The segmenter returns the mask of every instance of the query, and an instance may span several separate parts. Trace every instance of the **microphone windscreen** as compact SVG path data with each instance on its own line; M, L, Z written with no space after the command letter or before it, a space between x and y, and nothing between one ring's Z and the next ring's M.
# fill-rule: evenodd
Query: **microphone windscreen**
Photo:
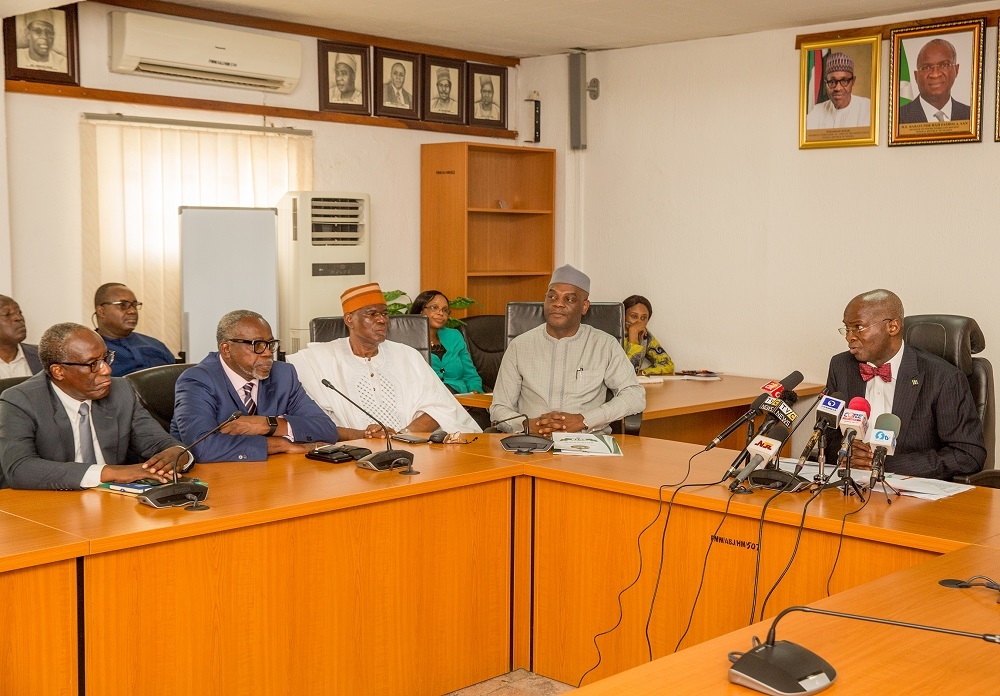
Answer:
M795 405L799 399L798 394L794 390L788 389L782 393L782 394L779 398L789 406Z
M893 432L897 437L901 427L901 420L897 415L890 413L884 413L879 415L875 422L875 430L884 430Z
M777 441L784 442L790 434L788 429L779 423L771 427L768 432L767 436Z
M863 397L853 397L848 405L848 409L861 411L865 414L866 418L870 416L871 412L871 406L867 399Z
M785 390L792 390L802 382L804 378L801 372L797 371L792 372L779 382L784 386Z

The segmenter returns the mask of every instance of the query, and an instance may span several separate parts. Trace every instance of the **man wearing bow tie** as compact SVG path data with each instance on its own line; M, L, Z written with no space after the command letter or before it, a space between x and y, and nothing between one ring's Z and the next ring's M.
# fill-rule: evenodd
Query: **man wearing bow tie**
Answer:
M846 400L860 396L866 398L871 405L870 424L882 413L891 412L900 418L901 426L894 455L886 457L886 471L908 475L949 480L957 474L969 474L982 470L986 457L983 430L966 376L954 366L938 357L904 344L902 332L904 312L901 300L892 292L880 288L855 297L846 307L840 332L846 338L849 350L831 358L826 393L841 392ZM851 467L872 468L872 446L866 441L854 440ZM828 436L827 459L835 457L841 443L840 433Z

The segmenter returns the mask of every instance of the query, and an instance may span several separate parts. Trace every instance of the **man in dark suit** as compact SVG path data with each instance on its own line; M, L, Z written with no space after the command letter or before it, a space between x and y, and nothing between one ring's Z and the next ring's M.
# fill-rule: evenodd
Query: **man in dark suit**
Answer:
M183 372L175 385L175 409L170 432L185 443L192 443L237 412L244 414L195 447L193 451L199 461L263 461L272 453L304 453L325 442L334 443L338 440L338 428L305 392L292 365L273 361L279 344L274 338L268 322L258 313L247 310L237 310L227 314L220 320L217 330L218 352L211 353L199 364Z
M38 355L37 345L23 343L27 335L25 320L17 302L8 296L0 295L0 379L15 377L27 377L41 371L42 367Z
M845 310L841 332L847 339L849 350L832 358L827 381L827 393L841 392L848 401L854 397L865 397L872 406L871 422L883 413L892 412L900 418L901 426L894 455L886 457L886 470L895 473L947 480L958 474L969 474L982 470L986 457L983 430L966 376L954 366L938 357L904 344L902 335L903 305L895 294L886 290L874 290L853 298ZM869 442L854 441L851 462L853 468L872 468L872 449ZM834 461L842 439L838 433L828 439L827 461Z
M384 84L383 99L383 105L391 107L410 109L412 106L412 95L403 88L405 79L405 68L402 63L396 62L391 66L390 75L390 80Z
M147 477L166 483L183 446L167 434L138 402L132 387L124 379L112 378L110 364L114 358L97 333L79 324L66 323L53 326L44 333L38 346L44 371L0 394L0 487L67 490L93 487L102 482L132 482Z
M898 123L903 124L970 120L970 106L955 101L951 96L952 87L959 72L956 49L951 43L943 39L937 38L930 41L922 48L918 55L914 76L920 95L917 99L899 108Z

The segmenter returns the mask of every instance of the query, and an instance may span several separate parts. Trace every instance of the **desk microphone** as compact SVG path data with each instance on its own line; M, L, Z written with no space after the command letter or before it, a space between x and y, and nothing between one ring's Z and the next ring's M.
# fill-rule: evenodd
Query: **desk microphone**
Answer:
M897 437L902 424L899 417L891 413L882 413L876 420L870 441L874 448L873 453L872 472L870 482L870 488L874 488L877 481L884 480L885 457L894 453Z
M764 392L752 403L748 411L735 421L710 442L706 447L705 451L711 450L727 438L741 426L757 416L768 397L778 398L786 390L792 390L804 380L803 376L799 371L794 371L779 382L769 382L761 387Z
M495 430L498 425L520 418L524 418L524 434L530 434L530 425L528 417L524 414L515 414L515 415L501 420L491 421L490 428Z
M413 454L404 450L393 450L387 427L377 418L334 386L325 378L320 381L324 386L334 391L383 428L387 447L386 451L373 453L355 461L358 467L378 471L387 471L399 467L407 467L398 473L405 475L416 475L421 472L412 469Z
M238 419L243 415L241 411L236 411L224 421L209 431L190 445L183 447L174 462L172 483L155 486L143 492L137 496L138 502L157 508L182 506L193 503L185 509L193 511L206 510L210 507L202 504L208 494L208 487L203 484L178 480L178 463L181 457L210 436L217 433L226 425Z
M851 451L854 440L859 437L863 439L867 431L868 417L871 411L871 406L865 397L853 397L850 402L847 409L843 412L840 422L840 428L844 436L838 455L837 467L844 465L849 461Z
M780 612L773 621L765 642L752 648L734 660L729 672L729 681L766 694L811 694L826 688L835 681L837 674L832 666L812 651L789 641L774 641L777 622L788 613L798 611L914 629L984 640L996 644L1000 644L1000 635L974 633L886 619L832 611L803 606L791 606Z

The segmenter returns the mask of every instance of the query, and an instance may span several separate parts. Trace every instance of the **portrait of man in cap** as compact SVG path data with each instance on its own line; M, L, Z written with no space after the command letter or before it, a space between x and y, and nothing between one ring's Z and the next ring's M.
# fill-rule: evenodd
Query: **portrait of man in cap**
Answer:
M827 99L819 102L807 113L807 130L834 128L869 127L871 120L871 101L868 97L852 95L856 80L854 59L842 52L835 52L827 55L824 61L823 82Z
M433 68L432 76L435 81L435 95L430 104L430 111L436 113L458 115L459 107L458 101L451 95L458 73L457 69L440 66Z
M335 53L334 60L329 63L329 99L331 103L342 104L352 104L359 105L363 104L363 87L358 82L358 69L362 65L361 56L348 53Z
M497 93L498 77L490 74L476 73L475 80L479 90L479 97L476 99L474 107L474 116L476 119L497 121L501 120L500 105L494 101Z
M64 11L47 9L28 13L17 18L18 33L17 42L17 67L32 70L39 70L56 73L68 73L69 69L66 54L66 19Z

